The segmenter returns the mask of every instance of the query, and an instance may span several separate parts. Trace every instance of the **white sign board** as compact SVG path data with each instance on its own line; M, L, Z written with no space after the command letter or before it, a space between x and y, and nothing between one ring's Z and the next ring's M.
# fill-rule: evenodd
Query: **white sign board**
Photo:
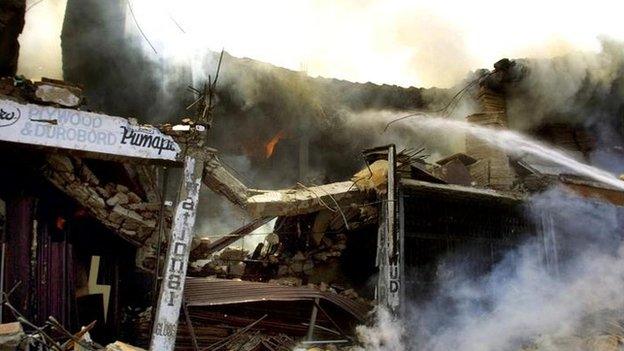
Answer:
M127 119L83 111L30 104L22 104L10 100L0 99L0 141L5 141L106 154L147 159L176 161L181 148L171 137L164 134L154 127L142 126L130 124Z
M150 349L152 351L174 351L179 315L183 300L183 293L192 241L198 200L204 166L204 160L197 157L199 152L192 150L190 155L185 157L184 181L181 185L179 202L176 207L166 259L165 268L155 318Z

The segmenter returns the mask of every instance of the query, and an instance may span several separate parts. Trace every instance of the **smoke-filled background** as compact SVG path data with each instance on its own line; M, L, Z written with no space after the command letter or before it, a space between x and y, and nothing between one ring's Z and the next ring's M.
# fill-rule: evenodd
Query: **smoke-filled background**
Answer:
M399 350L410 349L426 351L459 350L475 351L504 350L541 350L556 351L619 350L624 336L624 296L620 293L624 287L624 246L622 242L624 209L579 198L562 189L553 189L533 197L527 204L526 211L539 230L535 233L527 233L528 240L511 252L487 274L475 276L470 269L470 262L459 261L453 256L439 258L436 285L431 299L410 304L407 312L408 318L402 322L393 321L386 313L381 313L376 326L359 330L366 341L366 350Z
M590 156L591 163L614 173L623 174L624 154L623 142L624 130L624 105L622 101L624 94L624 42L602 37L600 41L601 49L599 53L577 52L550 59L530 59L522 61L530 73L517 86L510 90L508 108L512 129L528 130L542 123L555 123L560 122L579 125L593 133L596 145L595 150Z
M216 51L225 46L226 53L221 74L212 145L220 149L254 186L282 187L310 179L320 181L343 179L361 166L357 155L365 147L391 142L412 146L427 145L434 156L462 150L462 138L412 137L395 129L391 134L377 136L380 122L371 127L361 120L375 122L374 114L383 109L385 116L415 109L437 109L471 78L470 71L489 66L502 57L531 57L525 63L531 72L512 93L509 115L513 126L528 128L546 119L572 119L595 126L610 118L608 127L598 127L609 145L621 130L621 45L612 40L624 39L617 20L618 5L610 2L586 4L539 3L525 2L509 11L486 1L470 2L436 1L415 3L408 1L270 1L259 4L248 1L208 2L187 0L173 3L160 1L29 0L26 27L22 38L20 72L32 77L49 76L85 84L90 108L118 115L135 117L147 123L174 122L194 112L183 109L193 99L186 86L201 83L216 70ZM304 138L310 140L309 162L302 166L296 145ZM460 119L472 111L468 101L450 114ZM603 164L610 163L611 154L595 158ZM266 145L275 140L272 157L268 157ZM446 89L404 88L408 86L438 86ZM614 39L600 40L600 34Z
M153 57L173 57L184 61L197 50L206 49L217 51L224 47L235 56L251 58L294 70L306 69L309 74L361 82L396 84L402 86L451 87L464 77L468 71L488 66L502 57L552 57L579 50L596 52L601 48L596 36L605 35L621 40L624 36L620 23L621 4L616 1L600 0L590 2L548 1L527 0L521 3L502 3L489 0L462 1L452 0L431 1L387 0L305 0L297 1L271 0L259 2L244 0L218 1L184 0L174 2L161 0L120 1L125 8L129 2L133 6L137 21L158 51ZM28 0L28 6L39 3L28 11L26 31L20 42L31 53L22 60L22 66L37 66L41 62L60 61L58 54L50 55L57 48L62 15L57 9L63 9L68 0ZM120 18L110 11L105 11L106 18L122 30L136 27L132 20L116 22ZM87 0L84 6L87 12L104 11ZM106 40L102 37L94 42L106 47ZM40 75L51 75L51 71L41 71ZM107 1L114 8L118 1ZM107 48L118 51L118 45Z

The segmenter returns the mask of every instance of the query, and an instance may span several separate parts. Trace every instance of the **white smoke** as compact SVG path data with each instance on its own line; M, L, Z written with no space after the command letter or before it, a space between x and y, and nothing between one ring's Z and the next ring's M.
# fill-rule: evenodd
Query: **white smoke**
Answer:
M566 168L574 173L582 175L624 191L624 183L612 174L601 169L576 160L561 150L556 149L520 133L506 129L497 129L476 125L463 121L425 116L417 116L410 121L412 130L417 133L423 134L442 130L446 133L463 133L479 139L511 154L519 157L530 155ZM612 165L620 171L624 171L624 164Z
M604 350L595 346L604 337L608 337L611 323L619 323L624 311L624 250L621 230L624 220L624 212L621 208L576 197L561 189L554 189L531 198L528 205L528 215L538 224L544 215L552 217L560 255L557 275L546 267L541 233L537 233L516 249L511 251L487 274L477 277L463 271L466 262L456 265L450 257L439 262L437 287L434 299L409 306L407 316L401 323L391 320L382 312L374 328L362 329L366 349L390 351L411 349L426 351L462 350L466 351L537 350L561 351L578 350ZM401 339L389 332L405 329Z
M22 33L19 38L20 48L18 67L18 74L24 75L30 79L39 79L42 77L62 79L61 54L61 43L60 36L66 4L66 0L48 0L44 1L32 0L27 0L26 5L27 11L25 15L25 26Z
M394 316L391 315L389 311L379 306L375 312L375 324L369 327L365 326L359 326L356 330L358 339L361 341L366 350L393 351L404 350L403 341L403 336L405 332L403 323ZM355 351L363 351L364 349L360 347L355 347Z

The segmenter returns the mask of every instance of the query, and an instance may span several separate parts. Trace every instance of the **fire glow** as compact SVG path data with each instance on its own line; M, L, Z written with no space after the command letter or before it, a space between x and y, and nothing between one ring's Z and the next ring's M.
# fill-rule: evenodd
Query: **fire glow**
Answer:
M283 130L280 130L277 134L270 139L265 145L265 157L266 159L270 158L273 154L276 146L279 141L284 138L284 134L285 134Z

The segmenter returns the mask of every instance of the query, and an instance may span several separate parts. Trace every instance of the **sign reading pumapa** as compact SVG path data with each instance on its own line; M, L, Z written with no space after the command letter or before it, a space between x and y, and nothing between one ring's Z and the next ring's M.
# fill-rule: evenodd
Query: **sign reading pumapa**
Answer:
M130 124L127 119L82 111L29 104L21 104L10 100L0 99L0 141L5 141L60 148L106 154L147 159L176 161L180 148L172 137L165 135L155 128Z

